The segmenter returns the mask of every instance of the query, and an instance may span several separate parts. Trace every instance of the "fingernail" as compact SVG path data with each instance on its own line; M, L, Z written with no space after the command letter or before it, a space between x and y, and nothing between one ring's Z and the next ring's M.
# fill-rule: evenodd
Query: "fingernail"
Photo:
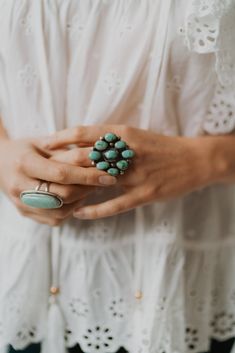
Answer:
M107 176L103 175L104 176L100 176L99 179L99 183L103 185L112 185L116 184L117 180L116 178L111 176Z

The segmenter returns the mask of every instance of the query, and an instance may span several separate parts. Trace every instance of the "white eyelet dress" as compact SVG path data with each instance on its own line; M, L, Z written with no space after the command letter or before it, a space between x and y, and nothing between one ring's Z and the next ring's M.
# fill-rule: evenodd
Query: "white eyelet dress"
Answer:
M158 202L111 218L92 221L69 220L63 226L52 228L21 216L5 194L0 194L0 348L11 344L16 349L22 349L32 342L42 342L42 353L63 353L78 342L85 353L115 353L121 345L130 353L198 353L208 350L211 336L221 340L235 336L235 185L220 185L211 186L166 202ZM152 130L165 135L194 137L200 135L232 134L235 130L235 0L0 0L0 110L3 123L11 139L47 135L57 130L83 124L124 124ZM93 203L118 194L119 190L112 188L110 192L97 192L88 202ZM58 295L50 295L50 287L60 287Z

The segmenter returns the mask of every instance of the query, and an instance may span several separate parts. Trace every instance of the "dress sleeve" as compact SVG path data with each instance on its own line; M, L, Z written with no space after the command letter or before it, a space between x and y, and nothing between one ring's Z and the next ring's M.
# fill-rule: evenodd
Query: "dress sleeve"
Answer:
M186 13L184 27L184 33L185 43L189 50L202 54L214 53L215 57L215 65L214 70L216 74L216 81L214 97L209 105L207 113L204 120L202 128L205 132L213 135L224 134L235 132L235 0L190 0Z

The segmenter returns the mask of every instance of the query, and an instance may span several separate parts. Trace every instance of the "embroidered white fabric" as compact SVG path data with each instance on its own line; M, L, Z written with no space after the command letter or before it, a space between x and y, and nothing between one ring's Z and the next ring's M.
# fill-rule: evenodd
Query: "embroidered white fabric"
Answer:
M223 1L217 0L195 0L190 3L189 9L184 28L182 28L182 33L185 33L185 40L189 48L199 53L206 53L210 52L215 53L216 60L215 67L218 78L218 82L215 91L215 95L207 114L203 124L203 129L210 134L214 135L228 133L234 130L235 126L234 107L235 97L234 93L235 83L235 48L233 44L235 40L235 36L234 25L235 21L234 0L227 0Z
M130 353L198 353L208 350L211 336L221 340L235 336L235 283L233 279L235 268L235 185L215 185L174 200L145 207L111 218L89 222L72 219L61 227L51 228L21 216L4 194L0 194L0 347L4 348L9 343L20 350L32 342L43 342L42 353L61 353L78 342L86 353L114 353L121 345ZM235 130L234 64L235 10L234 0L99 0L0 0L0 103L2 120L11 138L45 135L59 129L80 124L125 123L169 135L195 136L205 134L229 134ZM119 193L118 188L106 193L99 192L86 202L95 202ZM50 285L60 285L60 293L56 302L49 298ZM135 300L135 290L143 291L143 299Z

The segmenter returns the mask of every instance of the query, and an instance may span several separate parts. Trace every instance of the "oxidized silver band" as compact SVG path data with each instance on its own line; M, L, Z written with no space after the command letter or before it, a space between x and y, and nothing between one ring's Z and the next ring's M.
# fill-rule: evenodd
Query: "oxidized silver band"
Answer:
M49 187L50 183L47 181L40 181L39 183L34 190L25 190L21 192L20 197L21 201L28 206L41 209L55 209L59 208L63 206L63 202L62 198L58 195L49 191ZM40 189L43 185L44 184L46 185L44 190Z

